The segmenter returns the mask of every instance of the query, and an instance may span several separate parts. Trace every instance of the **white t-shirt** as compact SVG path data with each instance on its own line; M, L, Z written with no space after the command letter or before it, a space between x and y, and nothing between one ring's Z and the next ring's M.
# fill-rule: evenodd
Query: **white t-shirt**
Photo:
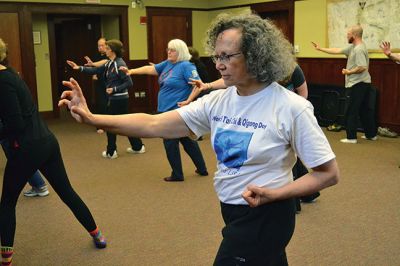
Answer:
M232 204L248 204L241 196L247 185L252 184L263 187L276 188L283 186L293 181L292 169L296 160L295 154L299 155L305 165L310 168L318 166L336 157L335 156L313 113L313 108L310 102L276 83L272 84L254 95L246 96L239 96L236 91L236 87L230 87L225 90L219 90L203 97L192 103L177 110L189 128L199 137L211 131L211 142L217 157L217 171L214 178L214 186L220 200L225 203Z

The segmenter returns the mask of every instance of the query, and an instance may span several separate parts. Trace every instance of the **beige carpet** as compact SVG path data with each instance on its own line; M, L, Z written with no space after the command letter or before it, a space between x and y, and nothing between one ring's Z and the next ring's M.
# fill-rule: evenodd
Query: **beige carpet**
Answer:
M213 188L212 176L206 177L197 176L189 157L182 152L186 182L178 183L167 183L161 180L170 173L161 139L144 139L147 153L139 155L131 155L124 152L129 143L125 137L118 137L120 159L107 160L100 157L106 142L106 136L96 134L94 129L66 120L48 121L51 128L59 139L65 163L73 186L89 207L108 240L109 246L104 250L96 250L88 235L53 191L47 198L26 198L21 195L17 208L17 229L15 241L14 265L172 265L211 265L221 239L220 232L223 224L219 211L219 204ZM344 132L336 133L326 132L337 157L341 171L341 179L338 185L324 191L316 203L304 205L301 214L297 215L296 231L287 249L289 264L294 266L327 265L399 265L400 261L400 145L400 139L381 138L375 142L362 140L356 145L338 143L338 140L344 136ZM208 137L200 143L210 174L215 170L215 159ZM5 158L0 154L0 174L4 172Z

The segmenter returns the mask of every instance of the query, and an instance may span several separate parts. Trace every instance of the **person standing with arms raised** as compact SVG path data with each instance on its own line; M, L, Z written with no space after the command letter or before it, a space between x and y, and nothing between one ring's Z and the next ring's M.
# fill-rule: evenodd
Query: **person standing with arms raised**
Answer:
M374 113L370 111L369 101L371 86L371 77L368 71L369 65L369 60L368 51L365 44L362 39L363 29L360 25L354 25L348 29L347 38L349 45L344 48L321 48L319 44L312 42L315 49L329 54L344 54L347 58L347 63L346 68L342 69L341 73L345 76L345 86L349 91L349 101L345 116L346 138L339 140L344 143L357 144L357 134L358 118L360 117L364 128L365 134L362 138L369 140L377 140L377 130Z
M167 55L167 59L158 64L145 66L133 69L120 68L130 75L138 75L142 74L158 76L160 88L158 96L158 112L162 113L179 108L178 103L188 99L194 92L191 85L187 84L192 79L199 79L198 73L194 64L190 62L191 57L186 43L179 39L174 39L168 42ZM199 146L197 142L185 136L181 138L176 138L170 139L164 138L163 141L168 160L172 170L171 175L163 179L166 181L183 181L184 177L180 152L179 147L179 142L183 145L185 152L189 155L196 167L195 172L202 176L207 176L208 174L204 159Z
M67 63L75 70L79 70L85 73L90 74L103 75L106 83L106 92L108 95L107 114L114 115L129 113L129 95L128 90L133 85L131 78L122 71L119 70L120 67L126 67L126 64L122 58L123 48L123 44L118 40L108 40L106 43L105 53L109 60L103 65L96 67L92 67L78 66L74 61L67 60ZM102 154L103 158L113 159L118 158L116 139L117 139L116 134L107 131L107 149ZM145 147L140 138L128 137L131 147L128 147L126 151L133 154L140 154L145 152Z

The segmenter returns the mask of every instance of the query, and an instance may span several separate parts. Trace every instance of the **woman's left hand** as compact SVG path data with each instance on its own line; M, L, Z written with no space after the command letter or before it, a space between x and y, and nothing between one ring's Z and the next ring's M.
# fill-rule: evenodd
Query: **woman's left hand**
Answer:
M269 202L275 201L276 199L275 191L272 189L264 188L253 185L249 185L246 190L242 194L242 196L248 203L250 207L256 207Z
M70 110L71 115L79 122L84 122L92 125L93 115L88 108L86 100L78 83L75 79L72 78L68 81L62 81L63 85L71 89L72 90L67 90L62 93L61 98L58 104L59 107L63 106L67 106Z

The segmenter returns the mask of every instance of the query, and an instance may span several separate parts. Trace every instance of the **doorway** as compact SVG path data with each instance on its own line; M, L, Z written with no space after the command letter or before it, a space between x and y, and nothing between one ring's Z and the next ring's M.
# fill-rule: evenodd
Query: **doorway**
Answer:
M60 111L57 105L58 101L63 91L67 88L62 85L62 80L69 80L70 76L78 81L82 89L89 107L92 108L94 104L94 90L92 82L92 76L73 69L66 63L67 59L75 62L79 65L84 65L85 61L84 56L88 56L93 59L97 52L97 41L101 36L101 20L99 15L48 15L49 36L50 50L50 60L55 63L51 71L53 80L52 92L53 96L53 110L56 117L60 117Z

